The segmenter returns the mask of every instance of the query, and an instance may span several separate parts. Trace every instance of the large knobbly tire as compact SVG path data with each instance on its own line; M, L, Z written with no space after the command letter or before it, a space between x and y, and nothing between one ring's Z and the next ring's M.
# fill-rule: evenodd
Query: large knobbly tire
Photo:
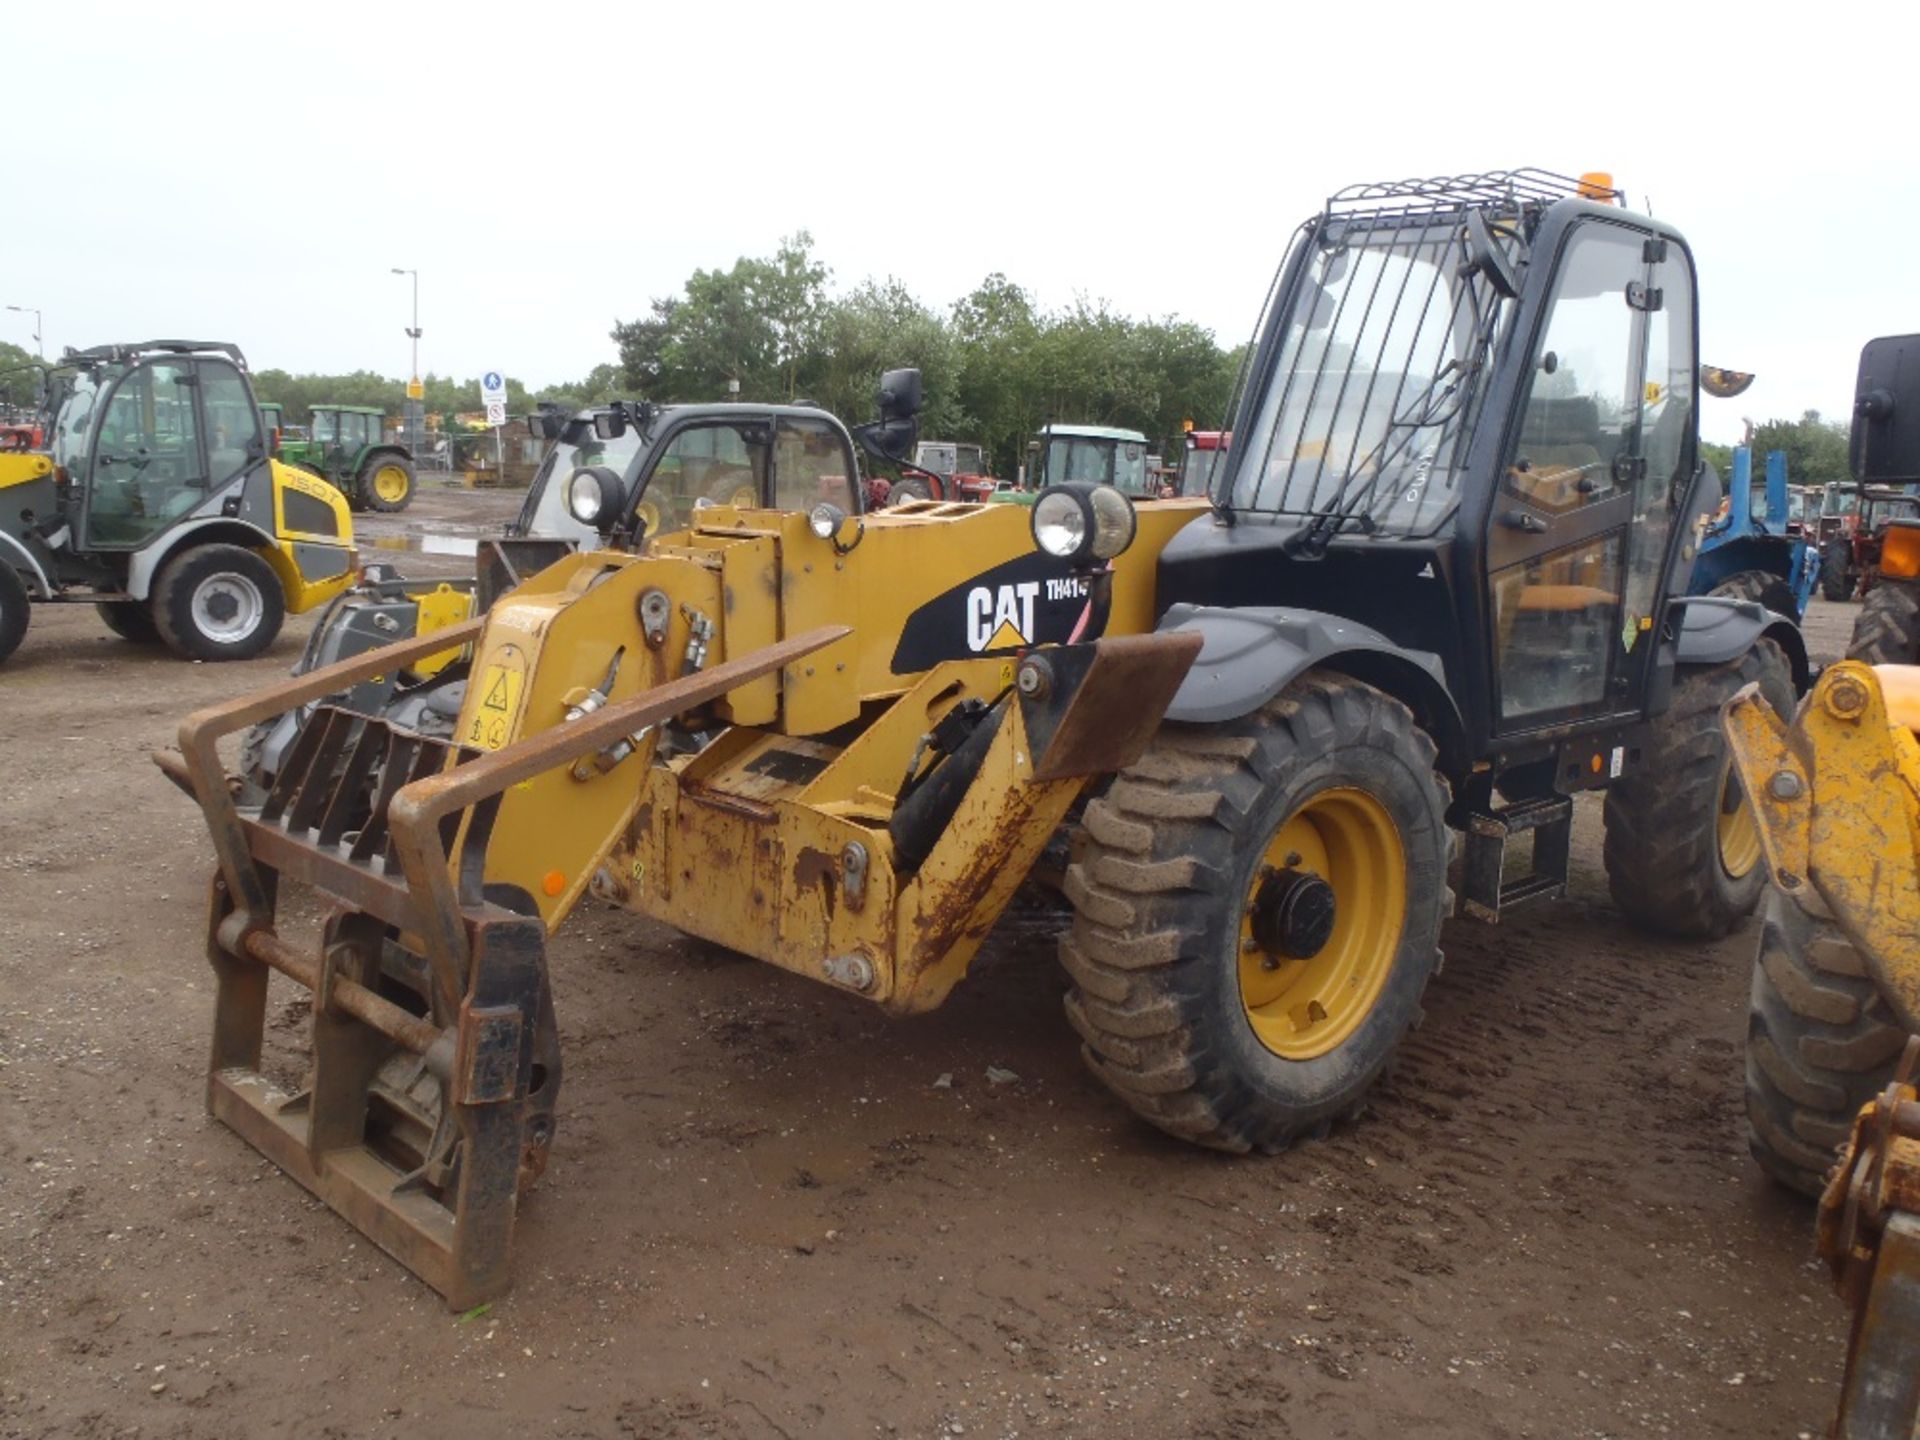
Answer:
M888 495L888 504L895 505L933 499L933 493L931 485L925 478L917 476L905 476L893 482Z
M1746 570L1735 573L1712 588L1712 595L1756 602L1773 612L1797 620L1799 611L1792 588L1780 576L1764 570Z
M284 599L277 576L263 558L236 545L212 544L190 548L166 561L153 586L153 610L162 638L179 653L190 658L215 661L246 659L263 652L276 638L284 619Z
M108 628L123 639L139 644L158 644L162 638L148 604L138 601L96 601L96 611Z
M1775 1180L1796 1191L1817 1196L1860 1107L1888 1083L1907 1038L1868 975L1862 957L1830 919L1814 916L1777 890L1769 890L1753 973L1746 1061L1746 1095L1750 1149L1756 1161Z
M1736 837L1732 821L1746 805L1720 724L1721 706L1747 684L1757 682L1766 701L1785 718L1795 708L1791 674L1785 655L1773 641L1763 639L1736 662L1684 668L1675 679L1671 707L1653 718L1643 758L1606 792L1604 861L1612 899L1627 918L1659 934L1686 939L1717 938L1730 932L1752 911L1767 880L1750 814ZM1731 852L1739 862L1730 870L1726 857Z
M361 475L357 486L361 505L366 509L383 513L394 513L405 510L411 503L416 491L416 476L412 464L397 454L382 454L374 457Z
M1851 565L1851 546L1844 542L1834 542L1823 548L1821 558L1820 584L1823 597L1830 601L1843 602L1853 597L1856 581Z
M1920 664L1920 585L1881 579L1865 597L1855 622L1846 658L1872 664Z
M1065 891L1076 913L1061 956L1074 984L1065 1004L1091 1070L1142 1117L1177 1138L1228 1151L1278 1151L1355 1113L1421 1012L1421 999L1438 960L1437 937L1446 906L1445 788L1433 767L1435 747L1404 705L1372 687L1341 675L1313 672L1252 715L1212 726L1165 724L1144 755L1086 808L1080 858L1068 868ZM1389 821L1400 863L1346 870L1325 850L1335 899L1334 930L1322 953L1339 954L1345 927L1376 928L1374 988L1346 1003L1353 1028L1321 1053L1286 1057L1260 1037L1295 1010L1268 1017L1242 992L1243 976L1258 957L1242 955L1250 892L1270 874L1269 848L1288 849L1308 815L1355 802ZM1314 961L1274 961L1274 976L1309 973L1286 968Z
M30 598L25 583L10 564L0 559L0 662L4 662L20 644L28 629L30 614Z

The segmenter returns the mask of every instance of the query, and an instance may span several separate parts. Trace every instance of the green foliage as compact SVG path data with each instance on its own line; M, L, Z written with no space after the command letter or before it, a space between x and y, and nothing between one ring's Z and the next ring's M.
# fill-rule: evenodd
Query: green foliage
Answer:
M10 343L0 341L0 403L12 407L32 408L36 405L40 391L41 366L31 351Z
M1727 483L1730 476L1733 456L1733 447L1702 440L1699 447L1701 456L1713 469L1720 478L1723 485Z
M1817 410L1807 410L1798 421L1772 420L1755 428L1751 443L1758 474L1765 455L1774 450L1786 452L1788 477L1792 484L1821 485L1831 481L1851 481L1848 463L1848 427L1844 424L1824 421Z
M622 377L631 392L662 402L727 399L727 381L736 379L743 399L811 399L853 423L870 417L880 374L891 367L915 366L923 372L922 434L986 445L996 473L1012 476L1028 438L1046 422L1115 424L1140 429L1158 446L1175 446L1188 417L1204 429L1221 426L1240 352L1223 352L1205 328L1174 318L1137 321L1085 300L1058 314L1041 313L1025 290L996 272L943 315L916 299L898 280L866 281L836 301L824 298L829 269L812 258L810 234L787 236L772 259L739 258L729 270L696 270L679 295L652 299L646 317L614 324Z

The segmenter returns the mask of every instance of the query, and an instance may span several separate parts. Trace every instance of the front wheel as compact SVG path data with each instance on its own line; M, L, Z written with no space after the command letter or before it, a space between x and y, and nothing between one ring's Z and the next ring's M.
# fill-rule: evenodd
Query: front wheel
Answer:
M1145 754L1086 808L1081 859L1068 869L1065 889L1076 913L1061 956L1075 986L1065 1002L1089 1067L1141 1116L1176 1137L1223 1150L1276 1152L1355 1113L1421 1011L1446 904L1445 789L1434 769L1435 746L1403 704L1372 687L1335 673L1303 677L1255 714L1214 726L1165 724Z
M414 498L416 479L412 465L399 456L389 454L375 457L361 476L359 486L361 498L366 508L383 513L395 513L406 509Z
M1640 762L1606 792L1604 860L1611 896L1622 913L1642 927L1678 939L1710 939L1726 935L1752 911L1767 880L1759 833L1720 724L1721 707L1747 684L1758 682L1764 699L1785 719L1794 711L1794 691L1786 656L1773 641L1761 639L1737 661L1686 668L1675 679L1671 704L1665 713L1654 716Z
M161 635L171 648L189 658L215 661L248 659L264 651L276 639L284 619L284 600L277 577L265 561L251 551L233 545L211 544L191 548L167 561L155 579L152 606Z
M28 630L30 598L25 584L16 570L4 560L0 560L0 662L4 662L20 644Z
M1752 977L1745 1077L1750 1150L1759 1166L1783 1186L1817 1198L1848 1137L1855 1114L1891 1080L1907 1037L1870 976L1862 956L1830 919L1813 915L1775 888L1768 893Z

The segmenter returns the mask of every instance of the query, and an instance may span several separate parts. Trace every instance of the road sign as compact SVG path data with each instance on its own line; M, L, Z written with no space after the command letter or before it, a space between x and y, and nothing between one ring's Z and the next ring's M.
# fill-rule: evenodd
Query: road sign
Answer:
M489 400L486 405L486 423L490 426L500 426L505 424L507 420L507 407L504 400Z
M497 403L503 406L507 403L507 385L503 372L490 370L484 373L481 380L481 398L483 403L489 406Z

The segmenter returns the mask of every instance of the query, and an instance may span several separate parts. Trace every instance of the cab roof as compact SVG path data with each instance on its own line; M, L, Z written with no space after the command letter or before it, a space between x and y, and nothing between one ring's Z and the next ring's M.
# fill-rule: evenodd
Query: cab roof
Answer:
M1145 444L1147 437L1141 432L1126 428L1090 425L1054 424L1043 428L1035 434L1042 436L1097 439Z

